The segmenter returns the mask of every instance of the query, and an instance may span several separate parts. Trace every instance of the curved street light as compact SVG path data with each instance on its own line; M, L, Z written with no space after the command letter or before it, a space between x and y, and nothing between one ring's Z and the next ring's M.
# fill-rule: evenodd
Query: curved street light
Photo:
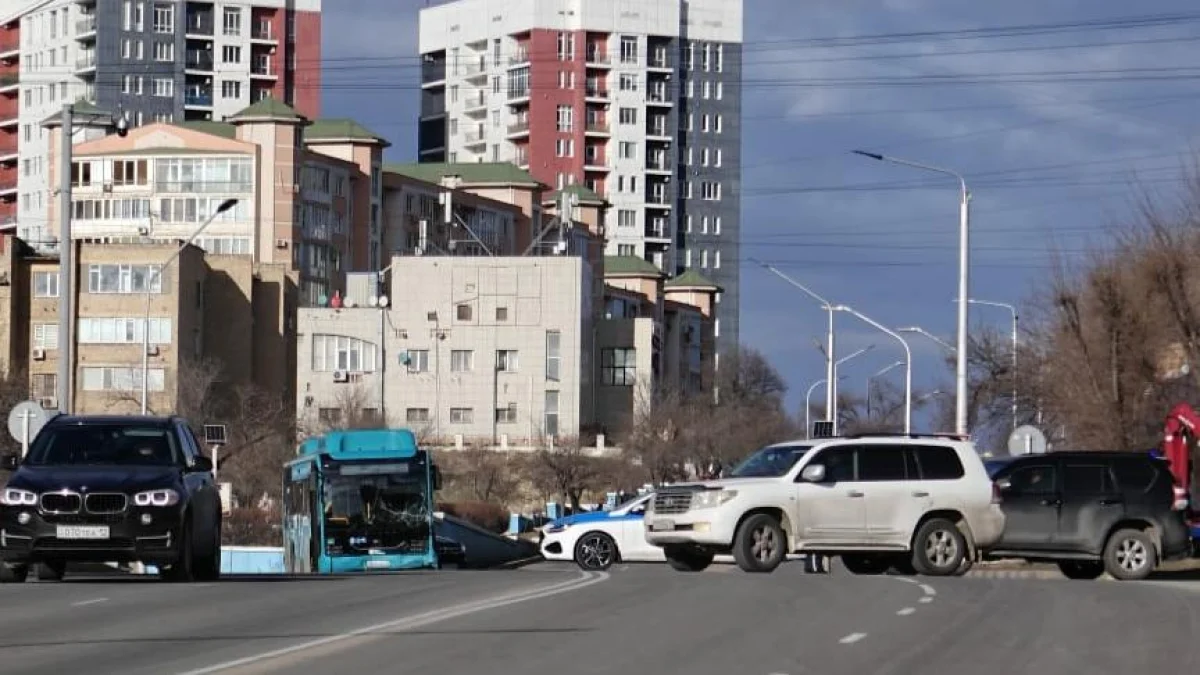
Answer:
M912 361L911 350L907 342L901 335L846 305L837 305L832 310L850 313L864 322L889 335L901 343L906 355L905 362L906 377L905 390L905 434L911 434L912 412Z

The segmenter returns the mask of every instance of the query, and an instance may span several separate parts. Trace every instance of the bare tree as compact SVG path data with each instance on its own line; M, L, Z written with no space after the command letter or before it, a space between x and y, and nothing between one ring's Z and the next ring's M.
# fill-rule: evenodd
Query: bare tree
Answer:
M584 494L591 490L604 487L603 463L588 454L577 438L569 437L558 439L547 439L546 444L540 448L532 459L530 470L530 476L537 487L548 494L561 495L573 509L578 510Z

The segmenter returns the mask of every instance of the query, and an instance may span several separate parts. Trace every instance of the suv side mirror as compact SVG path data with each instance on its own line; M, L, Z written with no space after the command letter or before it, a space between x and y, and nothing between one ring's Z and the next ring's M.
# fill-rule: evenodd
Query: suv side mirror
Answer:
M821 464L810 464L804 468L801 474L801 479L806 482L817 483L824 481L826 476L825 466Z
M210 458L203 456L197 456L191 469L191 470L197 472L212 472L214 465Z
M10 471L16 470L19 466L21 461L21 456L14 454L7 454L0 457L0 468Z

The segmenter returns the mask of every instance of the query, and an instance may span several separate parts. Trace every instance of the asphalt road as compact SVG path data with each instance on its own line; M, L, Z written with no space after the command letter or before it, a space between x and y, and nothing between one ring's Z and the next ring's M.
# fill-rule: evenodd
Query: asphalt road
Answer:
M0 672L7 674L61 672L187 674L379 672L400 675L431 672L545 675L638 672L687 672L692 675L909 674L968 668L973 674L1183 672L1200 665L1200 585L1196 581L1131 583L1053 579L854 577L839 569L830 575L803 575L799 564L786 565L772 575L749 575L723 565L698 574L674 573L663 565L619 566L605 575L586 575L570 566L543 564L510 571L421 573L366 577L223 581L215 584L170 585L151 580L91 580L0 586Z

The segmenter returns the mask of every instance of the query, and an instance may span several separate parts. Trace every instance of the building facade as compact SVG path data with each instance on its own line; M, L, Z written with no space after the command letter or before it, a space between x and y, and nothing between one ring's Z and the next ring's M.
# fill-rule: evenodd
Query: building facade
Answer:
M536 179L558 188L576 184L603 196L611 205L605 223L608 254L643 258L672 275L694 268L721 286L715 324L719 345L735 346L738 340L739 286L742 0L640 0L632 3L603 0L461 0L420 10L422 82L418 144L421 162L511 162L529 170Z
M20 100L17 130L19 161L15 213L21 237L39 247L48 245L48 209L55 186L50 180L49 137L40 124L68 103L83 100L103 110L125 116L131 126L193 120L222 120L267 97L293 105L311 120L319 116L321 0L244 0L225 2L178 2L169 0L44 0L26 3L9 16L0 9L0 21L17 28L0 31L0 67L19 59L17 95ZM79 129L75 138L85 140L105 134L101 129ZM5 58L5 40L16 41L17 56ZM0 90L0 102L9 95Z

